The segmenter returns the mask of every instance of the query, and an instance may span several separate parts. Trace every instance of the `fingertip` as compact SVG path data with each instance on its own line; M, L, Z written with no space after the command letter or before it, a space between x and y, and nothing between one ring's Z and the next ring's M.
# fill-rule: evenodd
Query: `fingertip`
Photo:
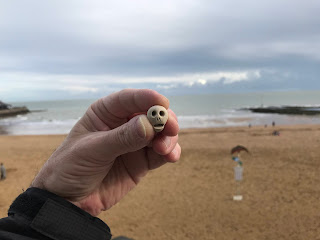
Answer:
M178 122L178 119L175 113L174 113L170 108L168 109L167 110L169 114L169 118L172 117Z
M148 96L148 98L154 100L152 101L146 102L147 105L149 102L149 107L150 107L154 105L160 105L166 108L167 110L169 107L169 102L168 98L167 98L163 95L154 90L150 89L140 89L140 92L137 93L137 95L141 94L142 95ZM151 102L151 106L150 104Z
M152 146L155 152L161 155L165 155L170 151L169 146L170 148L171 142L172 142L171 137L166 136L162 134L158 134L160 135L157 135L153 142L153 146Z
M176 119L175 115L170 115L169 119L168 120L162 133L165 135L170 136L174 136L178 134L179 130L180 130L179 125Z
M168 162L173 163L177 162L180 158L181 154L181 147L177 142L177 144L173 150L168 154L164 156L164 159Z

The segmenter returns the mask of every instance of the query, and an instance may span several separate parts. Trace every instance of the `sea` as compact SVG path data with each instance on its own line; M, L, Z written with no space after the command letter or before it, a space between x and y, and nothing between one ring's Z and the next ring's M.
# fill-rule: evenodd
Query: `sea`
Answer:
M170 100L170 108L176 113L179 123L180 129L193 128L222 127L237 126L269 126L274 122L278 125L305 124L320 124L320 116L308 116L269 114L253 113L242 108L269 106L320 106L320 91L289 91L287 92L273 92L213 94L165 96ZM10 102L14 106L25 106L32 112L30 113L13 117L0 119L0 128L4 129L4 133L8 135L37 135L68 134L76 122L82 117L86 110L96 99L84 99L82 100L68 100L25 102Z

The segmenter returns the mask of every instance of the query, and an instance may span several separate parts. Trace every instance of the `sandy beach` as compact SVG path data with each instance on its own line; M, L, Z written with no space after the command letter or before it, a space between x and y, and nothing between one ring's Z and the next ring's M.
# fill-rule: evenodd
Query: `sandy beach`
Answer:
M259 126L247 127L196 129L182 130L179 135L182 148L182 158L177 164L168 164L157 170L150 172L142 182L119 203L108 211L98 216L109 225L114 236L124 235L137 240L190 239L216 239L220 240L243 239L249 240L276 239L300 240L305 239L320 240L320 125L300 125L298 126L281 126L263 128ZM33 136L9 136L1 135L0 140L0 161L4 163L7 169L7 179L0 182L0 216L4 218L11 203L23 189L27 189L40 167L63 140L65 135ZM251 154L241 154L244 170L243 180L241 186L242 201L232 201L235 190L233 168L236 164L231 160L230 149L239 144L246 146ZM280 131L280 137L270 134L275 130Z

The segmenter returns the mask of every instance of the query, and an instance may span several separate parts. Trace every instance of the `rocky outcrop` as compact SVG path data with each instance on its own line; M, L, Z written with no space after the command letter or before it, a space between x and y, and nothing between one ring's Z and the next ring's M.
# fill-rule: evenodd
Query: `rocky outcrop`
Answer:
M26 107L12 107L14 108L4 109L0 109L0 118L15 116L21 114L25 114L30 112L28 108Z
M267 107L247 108L243 109L246 110L250 110L251 112L260 113L271 113L280 114L299 115L316 115L320 114L320 106L313 107L293 106L283 106L279 107Z

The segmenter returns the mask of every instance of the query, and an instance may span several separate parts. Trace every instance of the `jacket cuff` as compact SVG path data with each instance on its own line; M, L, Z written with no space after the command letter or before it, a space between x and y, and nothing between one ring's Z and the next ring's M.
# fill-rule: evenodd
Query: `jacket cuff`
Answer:
M30 227L44 235L53 239L70 239L81 240L85 239L92 240L100 239L107 240L111 238L110 228L102 221L98 218L94 217L63 198L45 190L37 188L28 188L25 192L18 196L16 200L12 204L8 212L8 216L19 215L25 218L31 222Z

